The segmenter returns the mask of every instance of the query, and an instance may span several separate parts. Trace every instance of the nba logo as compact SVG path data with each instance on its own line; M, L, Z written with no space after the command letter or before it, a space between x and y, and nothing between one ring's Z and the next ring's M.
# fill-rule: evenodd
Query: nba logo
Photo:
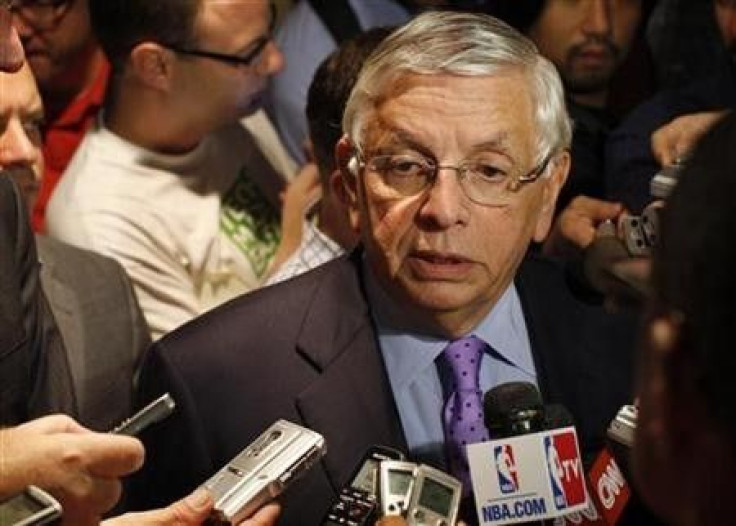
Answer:
M519 488L517 470L513 450L510 444L494 447L494 455L500 490L504 494L515 493Z
M582 465L575 436L571 430L549 436L544 436L544 448L546 456L549 477L555 506L559 510L585 503L586 499L585 485Z

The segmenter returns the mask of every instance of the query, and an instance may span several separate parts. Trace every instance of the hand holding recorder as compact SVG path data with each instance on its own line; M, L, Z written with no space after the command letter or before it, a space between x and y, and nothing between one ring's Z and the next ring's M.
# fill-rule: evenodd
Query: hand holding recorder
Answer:
M53 415L0 431L0 450L4 462L3 475L0 479L0 500L23 490L26 486L33 485L49 490L58 498L64 509L63 524L82 526L98 524L102 514L109 510L119 499L121 492L120 478L139 469L143 462L144 452L142 444L135 438L93 432L85 428L69 417L62 415Z
M126 514L103 522L101 526L197 526L204 523L210 515L214 504L214 500L207 490L200 488L185 498L161 509L143 512ZM271 503L258 510L253 516L237 524L237 526L274 526L281 510L277 504Z
M118 478L135 470L142 464L143 450L139 441L130 436L170 415L176 405L169 395L163 395L107 434L95 433L79 425L71 418L61 415L42 418L17 427L0 431L0 453L5 463L0 481L0 526L39 526L61 518L62 524L79 526L100 524L100 516L116 503L120 494L120 484ZM208 491L201 489L163 509L122 515L105 521L103 526L196 526L204 523L211 515L215 501ZM242 522L234 523L238 526L273 526L280 512L278 505L271 504L256 511L252 517ZM41 487L53 492L58 501Z

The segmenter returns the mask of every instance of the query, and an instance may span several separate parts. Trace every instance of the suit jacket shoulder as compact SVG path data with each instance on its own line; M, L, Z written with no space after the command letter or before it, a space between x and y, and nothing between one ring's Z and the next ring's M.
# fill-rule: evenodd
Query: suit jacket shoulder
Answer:
M635 344L638 324L638 313L633 311L614 314L604 311L600 305L588 303L575 296L567 282L564 272L554 263L532 257L523 263L517 276L516 283L521 299L534 356L541 393L546 403L559 403L565 405L573 414L584 451L589 456L596 454L602 447L606 428L620 407L633 399L633 376Z
M178 403L177 413L144 437L149 461L131 488L131 507L141 509L160 505L186 493L222 466L279 417L294 421L325 435L328 454L291 492L279 524L317 524L338 490L343 486L367 448L373 444L406 447L402 432L354 261L344 257L289 281L250 293L193 321L155 344L145 361L141 377L141 404L165 389L170 391Z
M121 266L114 260L89 251L77 248L45 236L37 236L37 243L41 265L41 281L66 347L79 409L79 422L98 431L108 430L130 414L132 408L133 378L140 358L150 343L150 336L127 275Z

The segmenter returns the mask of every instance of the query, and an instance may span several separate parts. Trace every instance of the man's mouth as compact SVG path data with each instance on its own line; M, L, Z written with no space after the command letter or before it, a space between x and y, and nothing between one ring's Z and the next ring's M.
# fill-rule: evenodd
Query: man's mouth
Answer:
M593 65L608 63L615 61L619 53L618 48L610 41L601 39L597 39L592 41L588 41L573 48L570 55L572 59L581 61Z
M473 266L473 262L469 259L461 255L449 252L443 252L423 250L411 253L408 261L413 271L418 277L426 279L457 279L468 273Z
M435 264L457 264L470 262L467 258L455 254L430 251L418 251L413 254L413 256Z

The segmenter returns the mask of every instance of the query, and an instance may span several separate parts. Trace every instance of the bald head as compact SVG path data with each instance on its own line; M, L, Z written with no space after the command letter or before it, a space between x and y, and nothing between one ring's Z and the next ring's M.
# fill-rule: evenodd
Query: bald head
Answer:
M29 206L33 205L43 169L43 159L41 151L41 124L43 120L43 105L34 78L28 64L24 63L18 72L0 72L0 91L3 95L0 99L0 171L13 178L25 197Z

